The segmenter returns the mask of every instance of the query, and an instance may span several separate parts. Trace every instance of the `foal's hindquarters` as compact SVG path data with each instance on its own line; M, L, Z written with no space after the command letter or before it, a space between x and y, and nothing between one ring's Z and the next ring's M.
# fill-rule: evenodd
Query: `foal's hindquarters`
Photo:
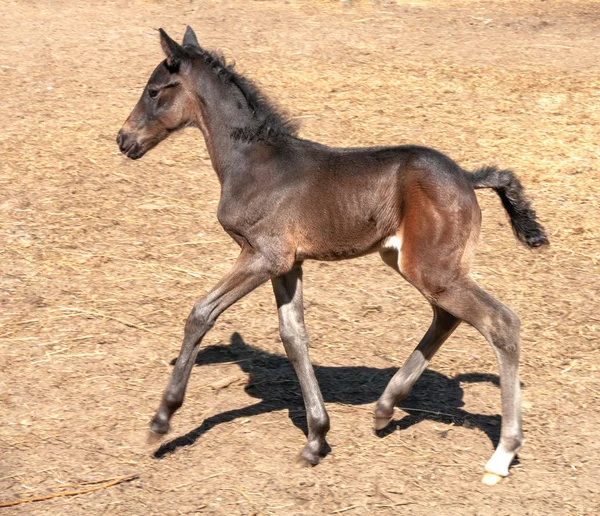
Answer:
M415 181L404 197L403 214L398 231L383 242L380 252L383 261L416 287L433 306L433 320L427 332L411 355L390 381L375 408L375 430L383 429L392 418L394 407L400 400L406 397L436 352L463 320L474 327L490 342L499 362L502 404L502 424L499 444L494 454L485 467L484 483L495 484L508 474L509 466L523 442L521 425L519 366L519 319L514 313L477 285L470 276L469 271L481 227L481 212L472 186L458 175L456 181L430 182Z
M502 428L499 446L487 465L484 481L492 485L508 474L508 469L522 442L518 369L519 355L519 320L515 314L478 286L470 276L470 269L481 227L481 214L470 175L444 156L434 152L418 149L400 162L380 160L378 168L370 168L368 179L360 175L332 181L330 177L319 178L319 191L302 199L303 213L315 213L315 205L324 205L323 198L333 198L329 210L336 213L336 220L318 227L318 231L304 231L298 247L303 257L326 260L331 256L351 257L351 251L343 245L350 241L355 252L362 250L379 251L383 261L416 287L433 306L433 322L413 353L388 384L375 409L375 429L379 430L387 426L393 415L394 406L408 394L436 352L463 320L480 331L492 346L499 360L502 401ZM299 361L296 350L307 346L298 342L308 340L303 322L296 314L297 323L283 326L281 335L290 358L300 378L309 420L309 440L302 454L310 463L316 463L324 445L329 422L307 359ZM289 327L302 328L297 345L291 350ZM360 163L361 157L352 155L354 164ZM352 192L344 201L344 190ZM282 285L275 289L281 297ZM309 223L300 223L304 228L311 227ZM299 304L294 313L302 312ZM343 192L339 198L335 198L336 192ZM311 426L311 420L321 422ZM360 194L360 203L355 197Z

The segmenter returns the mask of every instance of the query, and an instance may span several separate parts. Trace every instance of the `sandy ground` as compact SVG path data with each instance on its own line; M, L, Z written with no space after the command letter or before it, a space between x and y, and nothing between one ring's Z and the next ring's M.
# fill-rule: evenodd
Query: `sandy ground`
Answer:
M600 3L577 1L328 1L140 1L87 2L6 0L0 4L1 128L0 155L0 503L57 492L59 485L137 474L136 480L73 497L63 497L2 509L2 514L36 515L257 514L597 514L600 506L599 377L599 244ZM430 321L430 308L419 294L373 256L341 263L308 263L305 267L307 318L313 357L332 421L331 452L317 468L300 468L294 460L304 441L304 411L298 385L278 340L276 312L269 285L261 288L224 314L206 340L191 380L186 403L176 417L170 444L148 446L146 432L180 346L184 321L194 301L215 283L236 257L236 246L219 227L215 214L220 191L199 131L181 132L136 163L120 156L113 140L161 55L156 28L163 27L179 38L191 23L204 47L220 49L302 123L301 136L337 146L419 143L444 151L469 170L488 162L515 169L526 185L554 245L542 253L532 253L515 243L496 195L479 192L485 222L474 273L479 282L522 316L525 445L508 479L492 489L480 484L480 475L498 437L500 401L495 358L482 337L465 325L454 334L397 412L394 429L382 438L372 434L372 411L378 395L424 333Z

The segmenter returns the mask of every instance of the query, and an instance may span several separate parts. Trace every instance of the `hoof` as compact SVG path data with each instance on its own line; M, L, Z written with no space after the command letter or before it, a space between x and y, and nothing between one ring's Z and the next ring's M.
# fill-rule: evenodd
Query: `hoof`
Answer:
M326 442L321 445L314 443L311 447L309 443L304 447L298 456L298 461L301 465L306 466L316 466L319 462L331 449Z
M392 420L392 417L380 416L376 415L374 419L374 427L375 433L384 429L389 425Z
M302 466L306 467L310 467L318 465L320 458L318 455L312 454L308 452L303 451L299 454L297 462Z
M387 427L393 418L394 412L394 403L389 400L382 395L376 404L374 411L374 428L376 433L381 430Z
M482 478L482 483L483 483L489 486L495 485L502 481L503 477L495 473L489 472L485 472Z
M386 403L382 403L381 399L377 404L374 411L374 428L376 433L381 430L385 428L389 425L393 418L394 413L394 409L393 405L390 406Z
M150 434L159 434L163 436L168 433L170 429L170 425L168 420L162 419L157 416L151 421L150 430Z

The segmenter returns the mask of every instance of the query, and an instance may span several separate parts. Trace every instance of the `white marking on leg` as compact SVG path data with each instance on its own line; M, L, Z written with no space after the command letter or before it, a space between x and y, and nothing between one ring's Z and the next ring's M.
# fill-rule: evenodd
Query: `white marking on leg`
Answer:
M508 476L509 472L509 468L517 452L509 452L503 449L501 445L499 445L485 467L485 471L488 472L493 473L499 476L504 477Z

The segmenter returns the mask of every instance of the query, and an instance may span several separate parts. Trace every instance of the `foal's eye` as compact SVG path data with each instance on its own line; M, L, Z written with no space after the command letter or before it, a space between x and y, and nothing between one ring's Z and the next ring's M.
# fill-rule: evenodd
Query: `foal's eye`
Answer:
M156 98L159 93L159 90L155 89L150 89L149 92L149 96L152 98Z

